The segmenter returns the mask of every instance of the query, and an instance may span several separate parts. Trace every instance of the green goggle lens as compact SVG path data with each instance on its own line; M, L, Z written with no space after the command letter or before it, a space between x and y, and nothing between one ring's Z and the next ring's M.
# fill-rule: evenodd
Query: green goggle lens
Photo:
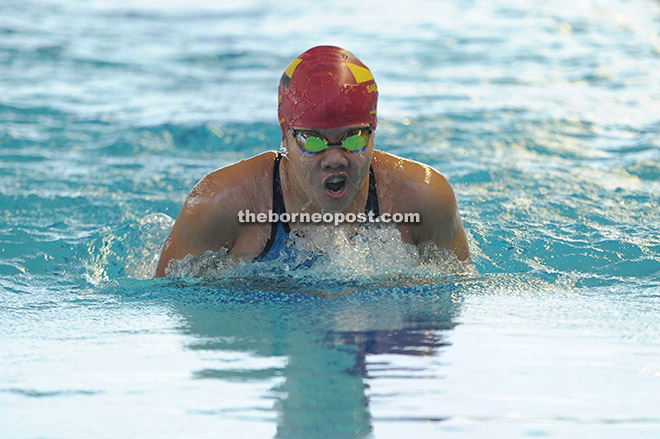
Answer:
M307 151L316 153L322 151L328 147L327 143L319 137L313 136L304 136L302 143L302 147ZM302 142L298 142L299 144Z
M339 146L353 153L361 152L367 145L372 129L369 127L350 132L340 143L329 143L326 138L314 132L299 131L294 129L293 133L297 143L304 152L311 155L315 154L324 150L331 146Z
M358 134L354 134L346 139L342 142L342 147L350 151L356 151L362 149L366 144L366 140L362 135Z

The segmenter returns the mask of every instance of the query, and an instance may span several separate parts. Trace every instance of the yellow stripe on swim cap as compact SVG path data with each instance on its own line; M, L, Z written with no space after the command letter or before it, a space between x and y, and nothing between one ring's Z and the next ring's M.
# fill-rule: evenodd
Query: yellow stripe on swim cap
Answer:
M371 81L375 79L369 69L360 66L352 63L346 62L346 66L347 65L351 71L357 83L361 83Z
M299 58L295 58L289 65L285 71L285 74L290 78L292 78L293 73L298 65L303 61Z

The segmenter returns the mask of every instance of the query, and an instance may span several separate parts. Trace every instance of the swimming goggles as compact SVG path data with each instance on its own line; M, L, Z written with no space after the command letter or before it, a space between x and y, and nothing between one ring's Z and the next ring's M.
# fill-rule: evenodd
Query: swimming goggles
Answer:
M350 131L344 136L340 142L336 143L331 143L322 135L313 131L292 129L293 135L297 143L303 152L308 155L313 155L326 149L331 146L340 146L344 149L353 153L360 153L364 151L368 145L369 139L373 131L370 125L369 127L360 128Z

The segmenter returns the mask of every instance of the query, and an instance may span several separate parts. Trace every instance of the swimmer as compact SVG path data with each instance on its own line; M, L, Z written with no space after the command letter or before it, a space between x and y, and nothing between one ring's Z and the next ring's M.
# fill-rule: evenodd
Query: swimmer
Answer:
M318 224L297 221L268 223L242 222L239 216L249 212L255 213L322 214L369 214L370 219L386 214L419 213L418 222L403 222L395 224L403 242L422 248L431 244L454 253L462 262L471 258L452 187L442 175L429 166L374 149L377 120L378 89L370 70L349 51L333 46L317 46L305 52L291 62L280 79L278 113L282 134L282 153L270 151L217 170L205 176L191 191L163 248L155 277L165 276L169 262L225 248L228 256L241 260L265 260L276 257L292 232L303 236ZM359 227L354 223L346 223L337 227Z

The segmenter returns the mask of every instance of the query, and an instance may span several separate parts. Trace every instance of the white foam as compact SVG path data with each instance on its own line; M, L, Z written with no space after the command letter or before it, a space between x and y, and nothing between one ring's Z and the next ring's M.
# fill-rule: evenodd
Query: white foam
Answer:
M459 261L453 253L445 250L440 250L434 245L426 245L420 251L416 246L404 243L396 226L363 227L352 237L344 229L331 226L320 226L303 236L292 233L287 247L274 260L249 262L239 260L227 254L227 248L215 252L210 251L198 256L189 255L180 260L172 261L165 272L171 277L184 277L189 276L215 278L240 276L247 278L251 276L272 277L284 276L302 279L359 281L372 278L396 278L422 275L427 276L474 274L476 271L471 263Z

